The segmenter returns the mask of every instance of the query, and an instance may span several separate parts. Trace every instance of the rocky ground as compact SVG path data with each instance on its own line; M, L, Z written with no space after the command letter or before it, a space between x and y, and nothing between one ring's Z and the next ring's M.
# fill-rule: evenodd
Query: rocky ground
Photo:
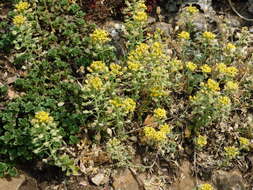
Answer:
M246 161L247 167L243 167L244 163L238 163L238 168L228 171L214 170L210 175L204 176L196 176L193 172L196 168L195 164L188 160L186 154L178 163L170 164L166 161L160 164L160 173L152 172L153 171L141 173L132 168L107 172L110 168L106 166L94 175L89 176L65 177L57 168L45 167L40 167L40 163L31 163L34 167L30 169L30 165L20 167L22 174L18 177L9 179L7 178L0 179L0 190L6 190L83 190L109 190L113 189L118 190L155 190L159 189L168 190L193 190L200 182L209 182L215 185L218 190L244 190L253 188L253 157L249 156ZM249 26L251 32L253 32L252 21L244 18L253 18L253 8L245 1L236 1L232 3L237 9L240 14L235 13L227 1L217 1L210 2L201 0L197 3L202 11L202 15L194 21L198 27L198 30L203 31L208 27L214 30L222 30L222 24L225 22L230 24L230 32L234 32L239 28L245 26ZM179 26L177 14L183 4L172 3L168 2L160 2L160 8L150 7L152 13L149 19L150 28L154 29L158 28L168 35L171 33L172 27L177 23ZM98 10L88 13L87 18L96 22L109 32L115 38L116 46L120 53L124 53L124 48L120 43L120 34L121 20L115 20L115 17L121 18L119 14L109 15L109 7L97 6ZM0 57L0 84L9 85L8 94L9 100L16 96L15 92L11 89L11 84L20 76L27 74L17 70L10 65L11 59L12 58L1 52ZM0 19L5 17L9 9L8 5L2 5L2 9ZM202 173L208 173L209 168L204 168ZM114 8L120 8L121 4L117 2ZM104 15L101 12L102 7ZM138 157L135 162L138 163Z

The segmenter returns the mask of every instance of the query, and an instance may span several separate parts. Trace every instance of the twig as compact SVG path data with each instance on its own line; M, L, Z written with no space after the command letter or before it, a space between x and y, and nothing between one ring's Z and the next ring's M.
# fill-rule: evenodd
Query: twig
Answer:
M231 1L232 0L228 0L229 4L232 9L240 18L244 20L253 22L253 19L247 18L243 16L236 10Z

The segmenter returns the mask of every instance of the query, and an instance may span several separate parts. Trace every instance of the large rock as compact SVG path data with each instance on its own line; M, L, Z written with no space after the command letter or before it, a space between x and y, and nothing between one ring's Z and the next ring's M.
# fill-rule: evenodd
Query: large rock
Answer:
M179 180L174 183L170 189L171 190L190 190L194 189L195 185L195 179L191 174L191 165L188 161L184 161L181 166L180 169L181 173L182 172L180 177Z
M113 186L114 190L140 190L139 187L138 183L134 177L133 176L130 170L126 169L127 170L121 171L117 176L116 174L113 178Z
M25 180L25 176L23 175L21 175L17 177L13 177L9 179L4 178L0 178L0 190L18 190L22 184L23 184Z
M218 190L245 190L245 183L242 176L240 172L236 170L234 171L227 171L229 172L219 170L215 172L214 173L212 177L212 181L215 186L217 189Z

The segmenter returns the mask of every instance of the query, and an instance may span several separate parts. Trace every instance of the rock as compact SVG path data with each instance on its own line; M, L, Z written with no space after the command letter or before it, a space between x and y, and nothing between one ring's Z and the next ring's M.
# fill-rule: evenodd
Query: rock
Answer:
M181 166L180 169L180 171L182 171L181 175L181 179L180 179L173 184L171 188L171 190L190 190L194 189L195 185L196 185L195 183L195 179L192 175L191 177L191 167L190 169L191 164L187 161L184 161Z
M136 181L131 172L129 169L125 169L125 170L120 172L119 175L115 175L113 178L113 186L114 190L139 190L138 182Z
M153 17L148 17L147 23L150 24L152 24L156 22L156 19Z
M158 29L160 29L163 33L165 36L169 36L172 32L172 25L164 22L156 22L151 28L152 31L154 31Z
M245 190L245 186L244 185L245 183L241 174L238 170L226 172L226 171L219 170L215 172L214 173L212 177L212 181L215 186L216 186L217 190Z
M39 190L37 184L36 180L33 178L27 176L26 178L27 178L23 184L22 184L18 190Z
M4 178L0 178L0 189L3 190L18 190L20 187L25 181L25 176L23 175L21 175L17 177L13 177L9 179Z
M92 178L91 179L92 183L98 186L101 185L105 184L109 182L109 177L104 175L103 173L100 173L96 175Z

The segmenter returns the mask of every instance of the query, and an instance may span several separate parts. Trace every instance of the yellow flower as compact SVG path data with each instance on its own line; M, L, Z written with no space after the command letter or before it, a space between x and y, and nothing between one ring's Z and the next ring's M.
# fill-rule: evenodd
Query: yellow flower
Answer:
M176 71L182 69L183 69L183 65L182 61L177 59L174 59L169 62L170 63L172 67L172 71Z
M187 62L186 64L186 68L193 72L197 69L197 65L191 62Z
M132 99L130 98L126 98L123 102L123 108L124 108L126 112L134 112L136 106L136 102Z
M133 71L137 71L140 70L141 66L139 63L135 62L133 62L129 61L128 63L127 61L128 67L129 69Z
M207 31L203 33L202 36L203 38L207 40L211 40L215 39L216 35L211 32L207 32Z
M150 90L150 96L155 97L163 96L167 94L163 91L162 87L158 86L154 86L156 87L152 87Z
M145 136L147 140L153 141L157 143L164 142L167 138L167 133L163 131L159 130L161 131L157 131L152 127L145 126L143 130L144 132L144 136Z
M242 137L240 137L239 140L241 146L248 146L250 143L249 139Z
M146 5L142 2L138 2L136 6L137 11L138 10L142 9L145 10L147 9Z
M237 148L233 146L229 146L224 148L225 152L225 154L229 159L233 159L236 158L236 157L239 153L238 148Z
M13 21L14 25L19 26L25 23L26 19L27 18L21 15L17 15L19 16L15 16L13 19Z
M212 91L215 92L220 90L219 83L214 80L210 79L208 79L207 84L204 85Z
M146 13L144 11L140 11L136 13L133 17L134 20L138 22L143 22L147 21L148 17Z
M236 48L236 46L234 44L230 43L228 43L225 48L226 51L229 52L235 52Z
M101 88L103 85L102 80L98 77L90 76L92 77L89 77L87 81L86 81L88 85L97 90L101 89Z
M196 138L196 142L197 146L201 147L201 148L205 146L207 143L207 137L205 136L200 135Z
M159 119L165 119L166 117L166 110L161 108L158 108L154 110L154 116Z
M106 67L105 63L104 63L101 61L93 61L91 65L89 66L91 67L86 68L91 72L95 72L93 71L102 72L106 72L108 68Z
M94 43L103 44L111 40L110 39L108 36L109 36L109 35L107 31L100 29L95 29L95 31L91 34L90 35L91 38Z
M48 112L42 111L38 111L40 112L36 112L35 115L35 120L34 118L33 122L44 123L49 123L53 121L53 117L50 116Z
M188 32L184 31L182 31L182 32L178 34L178 38L188 40L190 39L190 34Z
M111 64L110 65L111 73L113 73L115 75L121 75L124 73L120 71L122 68L120 65L113 63Z
M200 185L198 189L199 190L213 190L213 189L212 185L206 183L201 185Z
M224 106L222 105L226 106L230 104L231 102L230 98L226 96L221 96L223 97L219 97L218 100L219 105Z
M163 45L159 42L154 42L151 47L153 49L151 49L154 55L157 56L161 56L163 52L162 49L163 51L162 46Z
M211 67L210 67L206 64L205 64L199 68L201 69L203 73L210 73L212 71Z
M19 3L15 5L15 7L18 11L22 11L28 9L29 7L29 3L27 2L20 1Z
M187 8L186 6L186 11L191 14L194 14L199 12L199 10L194 6L188 6Z
M227 67L224 63L220 63L216 65L216 70L217 68L218 72L222 73L226 73L227 69Z
M165 124L160 127L160 131L166 134L169 134L171 131L171 127L169 125Z
M238 69L236 67L230 66L232 67L227 67L226 72L226 74L232 77L236 76L238 73Z
M238 87L238 83L232 81L228 81L225 86L225 89L228 90L236 90L240 87Z

